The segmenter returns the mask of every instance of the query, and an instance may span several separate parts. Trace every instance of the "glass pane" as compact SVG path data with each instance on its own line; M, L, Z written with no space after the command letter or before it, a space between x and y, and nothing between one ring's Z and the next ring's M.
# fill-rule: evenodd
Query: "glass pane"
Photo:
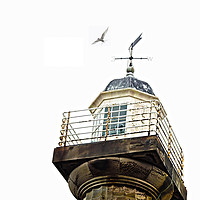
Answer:
M119 110L119 106L114 106L113 109L113 111Z
M121 134L125 133L125 128L124 130L125 124L126 123L120 123L119 126L118 133Z
M103 124L107 124L107 119L104 119Z
M125 127L125 123L120 123L119 126L119 128L124 128Z
M120 112L113 112L112 115L112 117L114 117L118 116L118 113Z
M117 123L118 122L118 118L116 119L111 120L111 123Z
M111 124L111 129L116 129L117 128L117 124Z
M126 115L126 111L121 111L120 114L120 116Z
M122 105L121 107L120 105L120 110L126 110L127 109L127 105Z
M116 131L117 130L111 130L110 133L110 135L114 135L117 134Z
M103 130L106 130L106 125L103 125Z
M125 133L125 129L120 129L119 131L118 129L118 134L124 134Z
M119 122L121 122L126 121L126 117L119 117Z

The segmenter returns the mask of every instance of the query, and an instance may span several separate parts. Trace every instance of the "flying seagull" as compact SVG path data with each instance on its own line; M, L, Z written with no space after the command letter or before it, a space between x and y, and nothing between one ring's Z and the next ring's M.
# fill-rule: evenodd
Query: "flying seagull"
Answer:
M104 38L106 33L107 33L108 29L108 27L101 36L102 37L97 39L97 40L92 43L93 44L94 44L101 41L101 42L105 42Z

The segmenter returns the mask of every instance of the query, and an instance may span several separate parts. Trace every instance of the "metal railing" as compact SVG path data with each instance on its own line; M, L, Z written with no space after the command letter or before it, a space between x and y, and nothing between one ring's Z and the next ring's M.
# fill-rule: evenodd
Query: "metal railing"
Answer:
M60 140L59 145L60 147L74 145L112 140L130 138L147 136L156 135L159 139L159 140L172 163L178 174L182 179L183 173L183 152L181 147L176 137L170 124L163 106L159 101L155 100L151 101L145 101L134 103L108 105L101 107L87 109L74 111L64 112L62 121L61 130Z

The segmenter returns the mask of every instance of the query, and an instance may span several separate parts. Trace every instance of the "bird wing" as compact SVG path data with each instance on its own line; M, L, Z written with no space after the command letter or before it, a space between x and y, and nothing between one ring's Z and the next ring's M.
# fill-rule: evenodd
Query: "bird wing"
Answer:
M94 44L100 41L99 40L98 38L97 40L92 43L93 44Z
M102 41L104 39L106 32L107 34L108 29L108 27L104 32L101 37Z

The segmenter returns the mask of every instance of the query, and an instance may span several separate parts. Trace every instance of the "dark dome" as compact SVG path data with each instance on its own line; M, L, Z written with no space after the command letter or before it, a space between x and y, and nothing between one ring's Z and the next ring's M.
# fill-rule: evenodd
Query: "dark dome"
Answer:
M129 88L133 88L140 91L153 95L156 95L153 92L153 91L149 84L143 81L137 79L133 76L126 76L126 77L119 79L115 79L110 82L107 86L104 91L116 90L120 89Z

